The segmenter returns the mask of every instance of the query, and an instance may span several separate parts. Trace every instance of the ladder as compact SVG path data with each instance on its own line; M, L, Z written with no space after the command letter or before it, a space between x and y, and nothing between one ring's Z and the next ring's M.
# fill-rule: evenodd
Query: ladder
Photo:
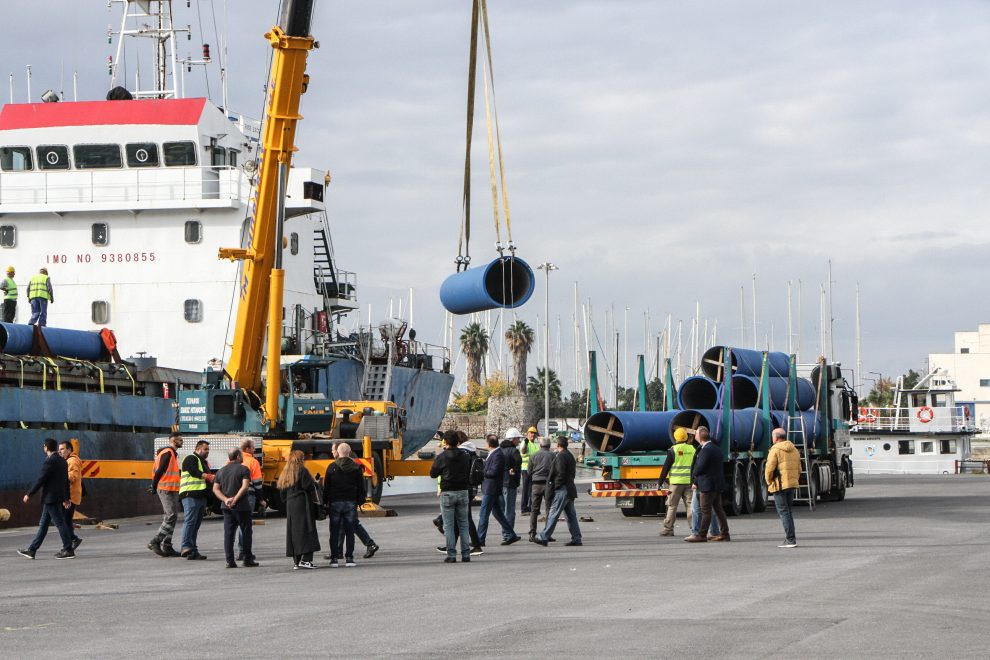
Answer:
M371 401L382 401L386 399L388 374L387 373L389 364L366 364L365 369L364 380L362 393L363 399Z
M803 415L791 416L787 417L787 438L793 442L799 453L801 468L797 495L797 499L806 499L810 510L815 511L817 495L812 488L811 468L808 447L810 440L806 432ZM800 444L792 440L796 437L802 438Z

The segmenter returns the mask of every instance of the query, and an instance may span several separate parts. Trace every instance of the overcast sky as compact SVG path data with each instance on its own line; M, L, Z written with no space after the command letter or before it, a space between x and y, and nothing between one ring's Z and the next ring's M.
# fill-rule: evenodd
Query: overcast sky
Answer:
M562 269L551 276L551 317L563 316L562 379L572 389L570 322L574 281L583 300L592 299L598 335L604 335L604 309L614 304L619 320L629 307L629 355L642 351L646 310L656 331L668 314L685 321L685 338L698 301L703 321L718 322L719 342L740 343L740 287L746 288L746 344L752 344L751 282L757 275L758 344L787 350L787 281L802 282L802 359L818 354L819 294L832 259L836 359L854 367L855 284L861 288L864 371L898 374L925 366L928 352L952 351L952 333L985 320L990 114L990 2L734 2L489 0L498 105L518 255L534 264L550 259ZM327 203L340 267L359 272L361 301L380 319L389 301L414 287L418 338L439 343L443 316L436 290L453 268L461 199L470 0L319 1L313 31L323 46L311 55L296 164L330 169L334 176ZM33 95L61 84L71 98L71 71L79 71L79 99L102 98L108 85L106 24L118 21L119 5L108 15L103 0L36 0L29 3L3 2L2 15L7 29L0 55L15 79L15 101L26 97L24 65L33 64ZM228 0L231 108L258 116L270 49L260 37L276 17L276 0ZM477 115L472 253L475 265L494 256L483 115ZM223 23L224 3L193 0L192 9L177 1L177 23L198 26L197 6L209 36L180 43L180 54L198 55L201 40L217 48L211 16ZM542 273L536 295L517 315L532 325L544 314ZM188 79L188 95L205 93L202 71ZM219 76L210 70L210 93L219 102Z

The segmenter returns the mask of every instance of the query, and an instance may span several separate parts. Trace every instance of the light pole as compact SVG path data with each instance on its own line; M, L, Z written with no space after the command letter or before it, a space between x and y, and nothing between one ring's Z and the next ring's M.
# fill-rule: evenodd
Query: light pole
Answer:
M880 404L880 397L882 396L881 387L883 379L882 374L878 372L869 371L868 373L871 375L877 375L877 380L874 388L873 388L877 395L877 403Z
M547 261L539 265L537 269L545 271L546 276L545 299L545 339L544 366L544 405L545 421L544 436L549 438L549 412L550 408L549 395L549 342L550 338L549 321L549 278L550 272L559 268L551 262Z

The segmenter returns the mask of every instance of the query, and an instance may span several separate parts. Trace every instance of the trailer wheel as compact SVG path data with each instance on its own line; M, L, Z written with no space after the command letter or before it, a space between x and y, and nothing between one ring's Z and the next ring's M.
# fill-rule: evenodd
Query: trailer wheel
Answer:
M635 498L634 507L628 508L620 508L622 515L626 517L641 517L643 514L645 506L644 498L640 497Z
M755 512L755 503L759 489L759 484L756 477L756 464L751 462L747 465L743 465L743 469L745 477L745 490L743 500L743 512L747 514Z
M742 464L737 461L732 464L730 479L730 488L728 492L723 494L723 507L727 516L737 516L744 513L744 505L746 485L746 478L744 474Z
M753 464L757 486L754 492L753 507L753 512L762 512L766 510L769 498L768 487L764 478L765 466L765 462L761 461Z

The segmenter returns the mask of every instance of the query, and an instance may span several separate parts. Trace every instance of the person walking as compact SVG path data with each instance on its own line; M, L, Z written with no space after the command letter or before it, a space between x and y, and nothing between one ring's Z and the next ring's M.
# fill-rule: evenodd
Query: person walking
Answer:
M259 566L252 551L252 510L249 503L249 495L252 481L250 471L243 463L243 453L241 449L234 448L228 453L228 463L217 472L214 479L213 492L220 502L224 521L224 549L227 568L237 568L234 550L234 539L239 533L243 543L243 567L255 567Z
M58 453L56 441L52 438L45 438L43 447L46 457L38 478L30 490L23 497L23 501L26 505L32 496L40 490L43 506L37 532L34 538L26 549L18 549L17 553L29 559L34 559L37 551L43 543L47 535L49 525L54 524L58 531L62 542L62 549L53 555L57 559L71 559L75 557L72 545L72 535L65 521L63 509L71 505L67 463Z
M340 443L337 449L337 459L328 467L324 483L324 505L328 508L330 523L330 548L331 552L330 567L335 568L339 566L338 560L343 557L348 568L356 566L353 554L358 502L363 502L366 492L362 466L351 458L351 446L346 443Z
M372 558L380 548L363 525L360 518L360 507L363 502L358 502L358 517L355 518L354 525L354 529L355 537L365 546L366 550L363 558L368 559ZM334 459L338 458L338 450L340 445L345 443L337 442L332 447L332 454ZM328 553L323 557L328 560L332 559L332 553Z
M557 439L556 453L549 477L554 486L554 499L544 530L538 534L534 542L546 547L551 539L557 523L562 513L566 516L568 528L572 538L565 546L583 546L583 541L575 506L573 501L578 497L575 483L576 471L576 460L567 448L569 442L565 436Z
M550 508L550 498L546 496L547 483L554 460L554 454L550 451L551 443L550 438L546 437L540 440L540 449L529 460L529 472L531 479L531 503L529 533L529 542L535 542L536 537L538 520L545 500L548 516Z
M431 478L439 478L439 485L441 492L441 510L446 542L446 552L445 563L456 563L457 540L460 539L462 562L470 562L469 529L469 498L471 458L467 453L459 449L460 438L456 431L447 431L444 440L446 447L443 453L436 457L430 469Z
M70 505L63 510L67 526L72 536L72 551L76 550L83 540L75 533L74 520L74 514L77 507L81 504L83 495L82 468L81 459L74 453L72 441L61 441L59 445L59 454L67 463L67 475L69 482L69 495Z
M503 537L502 545L509 545L521 539L514 532L504 514L503 484L505 473L505 456L498 446L498 439L493 435L489 435L487 441L489 452L484 465L484 479L482 485L482 498L479 516L478 529L479 548L485 546L490 515L494 516L497 522L501 525Z
M483 462L480 469L481 481L476 481L474 463L481 460L478 456L475 444L469 440L463 431L456 431L459 443L457 448L469 456L471 467L468 492L468 523L471 542L470 556L479 556L485 553L480 544L480 540L478 536L477 527L473 519L473 501L483 480ZM445 543L443 546L437 546L437 551L446 554L447 548ZM443 520L441 511L439 530L444 534ZM455 538L459 538L459 530L455 524Z
M530 426L525 437L520 444L519 449L522 461L521 468L521 476L520 513L524 515L530 513L531 507L532 476L530 470L530 463L531 457L539 451L540 446L537 440L538 431L536 427Z
M198 534L207 504L207 491L214 478L209 472L208 458L210 445L208 441L201 440L196 443L194 451L183 459L180 475L179 497L182 504L184 518L180 554L188 560L204 560L208 557L198 552Z
M263 476L260 464L254 455L255 450L254 441L250 439L246 439L241 443L240 448L243 466L248 469L250 478L250 486L246 498L247 506L252 516L259 507L263 509L268 505L263 496ZM243 533L238 530L238 548L237 561L244 561L246 556L244 550Z
M692 472L694 486L700 493L699 498L702 513L698 533L685 538L686 542L730 541L729 529L721 500L721 493L724 488L723 459L721 451L717 445L711 441L708 428L700 425L695 434L701 446L695 457ZM709 539L708 530L713 513L718 519L720 534Z
M14 266L8 266L6 270L6 276L0 285L4 295L2 313L4 323L13 323L16 315L17 302L18 298L18 288L14 278L16 273Z
M775 428L772 433L772 445L767 458L764 477L769 491L773 496L776 509L785 533L785 541L778 548L793 548L797 546L792 507L796 491L799 485L801 468L799 452L793 443L787 439L787 432L781 428Z
M305 466L304 455L301 450L293 450L290 454L286 465L279 477L276 485L280 491L286 514L286 556L293 558L294 564L293 570L302 569L314 569L313 554L321 549L316 525L314 500L317 484Z
M153 469L152 484L148 490L153 494L157 493L163 509L163 519L157 533L148 545L150 550L163 557L176 557L181 555L173 548L172 539L181 504L179 497L180 479L180 472L177 451L183 446L183 437L177 433L172 433L169 439L169 445L159 450L156 454Z
M511 427L506 431L505 438L500 445L500 450L505 454L505 471L503 482L504 513L510 528L514 529L515 517L515 505L521 480L521 471L522 459L518 448L522 435L517 428ZM514 532L508 536L503 535L503 541L515 536Z
M46 267L41 267L39 272L30 279L28 286L28 298L32 313L28 324L32 325L47 326L47 306L54 303L54 297L52 285Z
M691 468L695 455L695 447L687 443L688 435L684 428L677 428L674 432L673 437L675 444L668 452L667 458L661 472L658 483L662 485L665 479L669 480L670 490L667 500L666 511L661 536L674 536L674 530L679 503L683 501L687 518L691 519L692 512L691 501Z

